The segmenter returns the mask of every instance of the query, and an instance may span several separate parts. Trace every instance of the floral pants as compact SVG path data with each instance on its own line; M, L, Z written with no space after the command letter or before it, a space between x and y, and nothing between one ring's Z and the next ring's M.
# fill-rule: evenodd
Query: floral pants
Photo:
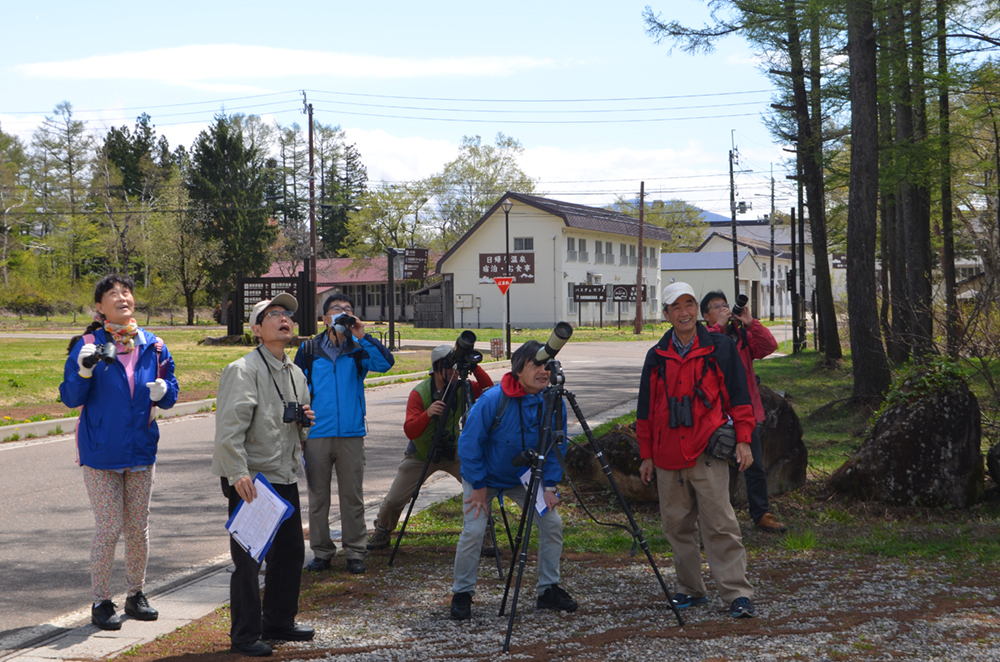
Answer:
M96 603L111 598L110 582L116 545L123 531L125 536L126 579L130 596L144 587L148 552L148 519L150 499L155 468L151 464L147 469L140 471L125 470L121 472L83 467L85 483L95 516L96 530L91 552L91 570L93 591Z

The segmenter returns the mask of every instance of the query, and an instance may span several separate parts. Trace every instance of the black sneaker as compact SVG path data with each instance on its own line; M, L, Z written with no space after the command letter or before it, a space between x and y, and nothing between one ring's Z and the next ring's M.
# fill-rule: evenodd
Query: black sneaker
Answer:
M266 640L281 641L309 641L313 640L315 633L314 627L298 624L293 624L290 628L286 628L281 630L269 630L265 628L262 635L262 639Z
M135 595L126 597L124 608L124 612L133 619L144 621L155 621L158 617L158 611L152 608L142 591L138 591Z
M467 620L471 618L471 614L472 592L460 592L454 594L451 605L450 618L454 620Z
M366 566L364 560L360 559L347 559L346 564L347 569L350 573L355 574L366 574Z
M755 609L750 599L745 597L736 598L731 604L730 609L730 615L734 618L753 618L755 615Z
M109 600L104 600L95 607L92 606L92 623L100 629L105 630L121 630L121 622L115 612L115 605Z
M332 562L328 559L323 559L316 557L306 565L305 569L312 572L319 572L329 570Z
M708 603L708 598L705 596L697 597L693 597L683 593L675 593L672 600L675 607L679 610L687 609L693 606L703 605Z
M571 598L567 591L557 585L553 585L546 589L544 593L538 596L536 604L538 609L550 609L562 611L569 613L575 612L578 606L577 602Z
M232 641L230 652L240 654L251 657L266 657L272 655L272 647L263 641L259 639L252 642L244 644L238 644Z

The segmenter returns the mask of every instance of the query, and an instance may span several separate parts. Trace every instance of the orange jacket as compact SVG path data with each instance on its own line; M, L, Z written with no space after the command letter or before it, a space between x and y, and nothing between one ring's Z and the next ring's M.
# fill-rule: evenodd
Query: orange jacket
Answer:
M748 443L756 422L748 391L746 373L734 342L725 335L710 333L699 322L691 348L682 359L672 342L673 331L668 331L647 354L642 373L638 402L636 432L642 459L652 458L656 467L669 470L691 468L705 449L712 433L731 418L735 425L738 443ZM690 397L693 426L670 428L668 397ZM696 386L700 387L701 395L696 392Z

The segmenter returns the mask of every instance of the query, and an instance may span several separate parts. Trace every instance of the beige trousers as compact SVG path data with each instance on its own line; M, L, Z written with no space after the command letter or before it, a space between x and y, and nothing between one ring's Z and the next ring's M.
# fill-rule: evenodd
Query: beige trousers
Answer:
M424 465L424 461L418 459L410 454L406 454L398 467L396 475L380 507L376 522L379 526L391 532L396 528L403 510L409 502L414 491L418 486ZM439 463L430 463L424 481L437 471L445 471L461 483L460 462L456 459L452 461L443 461Z
M347 559L364 559L367 555L366 543L367 531L364 516L363 482L365 461L364 437L326 437L306 440L304 454L309 497L309 542L316 558L331 559L336 553L336 547L331 538L329 516L331 493L331 480L335 468L336 474L342 529L342 544Z

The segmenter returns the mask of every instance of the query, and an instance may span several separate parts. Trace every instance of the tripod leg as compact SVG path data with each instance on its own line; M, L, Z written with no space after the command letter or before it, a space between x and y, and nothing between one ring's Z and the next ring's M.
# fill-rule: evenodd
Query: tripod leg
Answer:
M503 579L503 574L500 556L500 551L497 543L495 521L494 517L490 514L488 522L488 527L487 531L494 551L494 557L496 560L498 575L498 579Z
M511 608L502 652L509 652L509 647L516 611L516 607L527 556L530 539L530 534L539 485L542 479L541 475L542 471L541 466L537 466L532 472L524 502L522 519L525 534L521 543L521 549L518 561L518 568L517 577L511 602ZM512 559L511 570L512 575L514 563Z
M648 544L625 498L613 476L612 472L586 421L573 393L565 390L564 394L586 435L592 451L600 463L603 471L608 479L617 499L631 526L633 537L638 541L646 556L648 561L656 576L667 599L667 603L673 612L680 626L684 626L684 621L679 611L673 601L673 596L670 591L656 564Z
M520 518L516 535L511 544L512 552L511 564L508 570L507 579L499 613L500 617L504 615L508 596L513 579L513 575L515 567L515 558L523 540L528 513L527 509L522 509L522 513Z
M513 555L515 548L514 540L512 536L510 527L504 505L503 494L501 491L497 496L498 505L507 536Z

